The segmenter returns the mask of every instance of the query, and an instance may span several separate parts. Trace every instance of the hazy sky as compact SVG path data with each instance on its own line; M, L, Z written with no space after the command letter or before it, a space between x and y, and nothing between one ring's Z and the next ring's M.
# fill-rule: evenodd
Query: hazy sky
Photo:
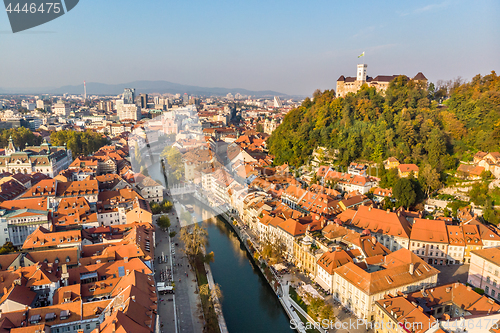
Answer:
M177 83L212 87L243 88L254 90L273 90L290 94L311 95L314 89L334 89L339 75L355 76L358 55L365 51L366 57L359 59L367 63L369 76L400 74L412 76L421 71L432 81L461 77L468 79L479 73L486 75L492 70L500 70L500 0L470 1L460 0L438 1L259 1L225 1L81 0L74 9L56 20L23 32L12 34L6 12L0 13L0 87L56 87L83 82L124 83L136 80L165 80Z

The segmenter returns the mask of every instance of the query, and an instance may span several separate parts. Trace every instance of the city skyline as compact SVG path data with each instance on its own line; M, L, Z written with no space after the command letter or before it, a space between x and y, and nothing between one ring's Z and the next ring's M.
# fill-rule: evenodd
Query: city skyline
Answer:
M465 1L428 1L417 4L389 1L382 4L334 4L317 2L307 7L302 3L294 2L266 4L200 3L193 4L153 2L140 6L130 1L98 3L94 1L85 1L63 17L31 30L14 34L10 32L6 12L0 24L4 50L0 81L0 88L57 87L80 84L84 81L117 84L140 80L164 80L181 84L209 87L240 88L251 90L272 90L291 95L310 95L317 89L334 89L339 75L355 75L356 65L363 62L368 64L367 74L371 76L403 74L411 77L422 71L431 82L454 79L459 76L468 81L476 74L485 75L498 68L500 60L493 55L500 53L500 25L495 18L499 14L500 4L493 1L474 2L474 9ZM366 57L357 59L363 51Z

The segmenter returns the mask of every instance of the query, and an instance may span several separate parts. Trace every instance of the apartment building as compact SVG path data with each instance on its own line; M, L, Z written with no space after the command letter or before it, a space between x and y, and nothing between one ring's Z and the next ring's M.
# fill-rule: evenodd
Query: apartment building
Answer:
M435 265L447 265L447 260L448 246L449 242L447 229L444 221L440 220L432 220L416 218L415 219L412 227L410 241L411 241L410 250L416 254L427 263Z
M467 282L474 286L484 290L486 295L500 301L500 248L487 248L489 249L472 250L471 254L468 278Z
M402 248L407 249L409 248L411 228L409 222L400 211L396 212L386 211L374 208L370 206L359 206L357 211L348 209L337 216L344 224L344 226L355 231L360 233L368 229L372 235L376 237L378 241L391 251L396 251Z
M384 257L381 257L378 263L373 262L365 265L357 265L354 263L348 263L334 270L334 297L340 301L344 307L349 309L359 318L374 321L375 317L375 302L382 299L387 294L396 294L399 292L409 292L436 285L439 271L426 263L415 254L406 249L401 249Z
M447 263L450 264L460 264L464 263L465 247L466 245L462 226L447 225L446 227L447 229L449 242L448 246Z

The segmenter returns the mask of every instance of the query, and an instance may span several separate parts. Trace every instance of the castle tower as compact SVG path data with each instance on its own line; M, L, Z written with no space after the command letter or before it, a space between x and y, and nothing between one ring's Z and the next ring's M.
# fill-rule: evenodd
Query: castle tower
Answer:
M357 67L357 81L360 81L364 83L366 80L367 76L366 71L367 73L367 65L365 64L358 64Z

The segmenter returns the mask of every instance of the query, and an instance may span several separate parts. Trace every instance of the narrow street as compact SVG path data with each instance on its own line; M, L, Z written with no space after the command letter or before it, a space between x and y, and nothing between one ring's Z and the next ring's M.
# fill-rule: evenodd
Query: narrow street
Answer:
M189 266L188 261L183 251L183 244L179 237L180 231L180 224L178 220L178 215L174 207L167 215L171 222L171 227L166 231L162 231L157 225L156 238L155 279L156 283L161 282L161 272L170 269L175 287L174 294L159 295L159 308L161 332L168 333L181 333L202 332L204 323L200 300L197 290L196 276ZM168 233L175 230L176 234L171 240ZM159 257L163 255L166 262L160 263ZM171 197L165 195L165 199L172 201ZM157 219L160 215L155 216L155 224Z

